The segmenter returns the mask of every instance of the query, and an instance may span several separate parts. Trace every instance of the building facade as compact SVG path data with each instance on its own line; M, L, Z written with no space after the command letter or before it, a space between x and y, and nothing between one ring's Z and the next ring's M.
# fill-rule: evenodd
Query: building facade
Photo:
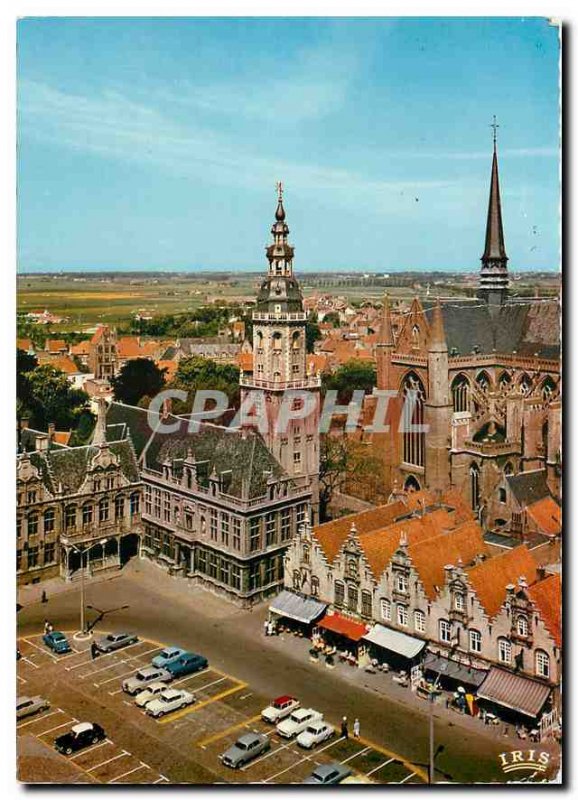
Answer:
M287 475L268 449L261 435L255 431L232 429L206 424L192 427L188 418L175 417L169 414L154 415L143 409L112 403L107 412L107 437L129 436L138 458L144 494L142 512L143 532L139 555L153 561L174 576L180 576L193 586L201 586L245 606L277 592L283 583L283 560L286 548L300 525L310 516L311 490L307 477Z
M58 576L68 581L80 575L82 568L88 576L106 569L118 569L137 551L141 532L141 499L142 489L135 455L129 440L117 440L84 447L69 447L56 444L49 436L27 429L21 434L21 451L17 458L17 584L35 583Z

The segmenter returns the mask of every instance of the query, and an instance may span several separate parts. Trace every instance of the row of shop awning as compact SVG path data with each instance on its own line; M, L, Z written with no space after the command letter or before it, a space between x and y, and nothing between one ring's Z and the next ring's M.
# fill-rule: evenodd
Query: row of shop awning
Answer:
M427 653L422 664L423 671L431 671L442 677L447 677L476 689L477 698L495 703L533 718L538 716L550 694L550 686L497 667L491 667L489 671L478 669L448 658ZM268 609L274 614L306 624L316 623L318 627L342 636L356 643L363 641L397 654L410 660L417 657L427 645L425 641L378 624L370 626L335 612L325 614L328 604L284 589Z

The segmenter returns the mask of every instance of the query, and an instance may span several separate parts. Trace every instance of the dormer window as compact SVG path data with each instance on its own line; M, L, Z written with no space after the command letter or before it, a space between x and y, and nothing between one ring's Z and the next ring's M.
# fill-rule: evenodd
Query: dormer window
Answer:
M405 593L409 591L409 586L408 577L403 573L398 573L396 579L396 590L401 593Z
M347 562L347 571L348 577L354 579L358 579L358 569L357 560L353 558L349 558Z
M454 610L461 612L465 611L466 606L465 595L460 592L454 594Z
M529 632L528 618L523 615L519 615L516 620L516 631L518 636L527 637Z

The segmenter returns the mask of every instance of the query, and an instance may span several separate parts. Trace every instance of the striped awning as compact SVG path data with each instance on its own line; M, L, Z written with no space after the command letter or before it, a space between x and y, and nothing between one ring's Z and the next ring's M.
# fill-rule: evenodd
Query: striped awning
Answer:
M484 699L534 718L538 716L550 694L550 687L537 681L507 671L493 666L477 693L478 699Z
M449 678L472 687L477 687L481 685L488 674L486 670L477 669L450 659L441 656L437 656L433 653L427 653L422 665L423 671L430 671L442 677Z
M367 626L364 624L335 612L331 614L327 614L319 621L318 626L327 630L345 637L352 641L357 642L364 637L367 632Z
M422 651L426 644L426 642L398 631L387 628L379 624L375 624L363 637L364 640L395 653L410 659L415 657Z
M302 596L287 590L283 590L275 599L270 606L269 609L272 613L307 624L309 624L318 618L326 610L326 604L320 602L309 597Z

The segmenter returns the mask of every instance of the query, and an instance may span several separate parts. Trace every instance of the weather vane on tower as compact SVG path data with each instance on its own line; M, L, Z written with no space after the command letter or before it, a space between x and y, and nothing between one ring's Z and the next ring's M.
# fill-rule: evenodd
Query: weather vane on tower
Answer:
M493 130L493 139L494 147L496 146L497 138L497 129L500 127L496 120L496 115L493 115L493 121L490 125L490 126Z
M278 198L280 202L282 200L283 192L283 185L281 181L276 182L276 189L278 194Z

